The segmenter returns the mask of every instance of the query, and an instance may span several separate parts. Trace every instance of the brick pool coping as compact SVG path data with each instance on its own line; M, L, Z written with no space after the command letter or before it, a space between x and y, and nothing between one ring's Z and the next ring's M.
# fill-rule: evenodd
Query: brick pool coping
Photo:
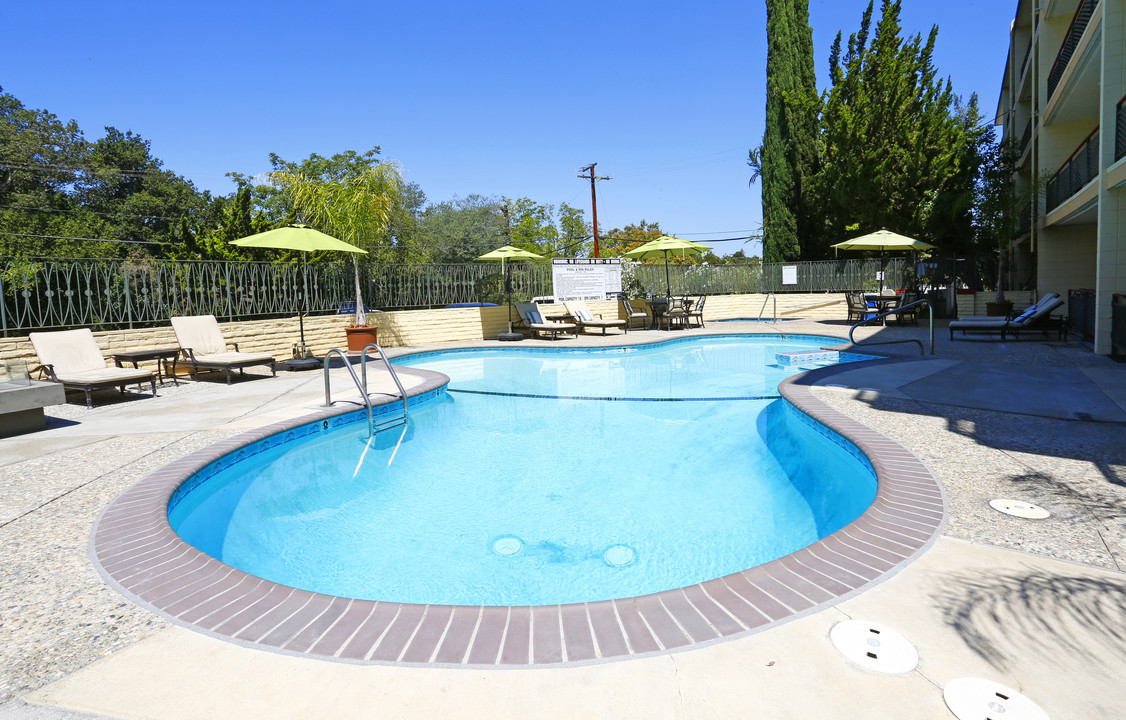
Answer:
M878 476L876 500L859 518L841 530L790 555L740 572L678 589L632 598L576 604L513 607L426 605L348 599L283 586L234 569L186 544L169 526L166 507L176 488L194 473L219 458L267 437L356 410L333 408L247 432L188 455L147 476L113 500L98 519L90 541L94 565L110 585L139 604L181 626L253 648L344 662L454 667L516 667L589 664L693 648L751 634L838 603L894 575L932 545L945 523L945 496L936 478L914 454L873 430L820 402L810 386L851 366L822 367L787 379L778 388L791 405L851 442L869 459ZM408 394L413 397L442 387L445 377L412 368L409 372L429 376ZM903 359L868 361L867 365L903 362Z

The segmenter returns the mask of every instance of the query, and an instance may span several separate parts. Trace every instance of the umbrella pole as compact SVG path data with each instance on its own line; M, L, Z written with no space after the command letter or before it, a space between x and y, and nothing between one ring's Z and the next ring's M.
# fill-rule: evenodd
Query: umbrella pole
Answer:
M666 277L666 297L671 299L671 283L669 274L668 259L668 251L666 250L664 254L665 255Z
M306 253L302 253L303 281L301 300L299 304L299 322L300 344L299 351L301 359L307 357L306 345L304 336L303 321L304 310L307 302L308 287L307 276L307 266Z

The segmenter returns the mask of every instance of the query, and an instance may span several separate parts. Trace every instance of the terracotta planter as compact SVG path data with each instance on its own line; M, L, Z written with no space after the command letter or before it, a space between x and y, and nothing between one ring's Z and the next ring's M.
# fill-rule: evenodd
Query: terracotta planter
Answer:
M378 328L369 326L357 326L355 327L346 327L347 343L348 350L357 352L362 351L367 344L378 342L377 336Z
M1001 302L986 302L986 315L989 316L1007 317L1012 311L1013 305L1012 301L1005 301Z

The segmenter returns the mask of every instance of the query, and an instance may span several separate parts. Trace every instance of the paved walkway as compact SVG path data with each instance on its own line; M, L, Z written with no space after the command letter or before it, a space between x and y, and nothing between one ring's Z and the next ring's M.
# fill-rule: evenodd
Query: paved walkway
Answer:
M126 601L104 585L90 566L85 548L94 519L109 499L150 471L192 450L253 427L315 408L324 399L321 375L291 373L226 385L202 382L162 389L158 399L137 399L87 410L73 405L51 409L52 426L41 434L0 440L0 642L3 658L0 692L0 718L82 718L81 712L121 718L372 717L787 717L949 718L940 688L955 677L974 676L999 681L1028 695L1054 718L1110 717L1126 704L1126 690L1116 677L1126 661L1126 516L1126 450L1121 439L1126 428L1126 368L1069 342L944 341L940 334L935 356L846 369L814 389L821 400L903 444L931 467L946 489L950 509L946 535L900 575L834 606L762 632L686 652L581 667L484 671L347 665L251 650L172 626ZM850 617L879 621L903 633L920 651L919 667L906 675L877 675L843 659L827 639L831 626ZM1025 498L1053 511L1048 521L1021 521L992 511L987 500L1002 496ZM777 326L787 332L845 336L842 325L792 321ZM881 328L863 333L876 338L926 336L921 328ZM764 331L763 324L714 323L705 332ZM635 332L629 341L651 341L666 334ZM590 337L583 344L611 344L621 339ZM911 352L903 345L880 349Z

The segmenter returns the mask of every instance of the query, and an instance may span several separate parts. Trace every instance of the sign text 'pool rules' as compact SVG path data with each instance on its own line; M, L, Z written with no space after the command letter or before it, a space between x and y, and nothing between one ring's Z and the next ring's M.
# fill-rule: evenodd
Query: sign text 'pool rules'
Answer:
M552 263L552 274L554 302L579 301L597 301L617 298L621 290L621 262L619 258L553 258Z

